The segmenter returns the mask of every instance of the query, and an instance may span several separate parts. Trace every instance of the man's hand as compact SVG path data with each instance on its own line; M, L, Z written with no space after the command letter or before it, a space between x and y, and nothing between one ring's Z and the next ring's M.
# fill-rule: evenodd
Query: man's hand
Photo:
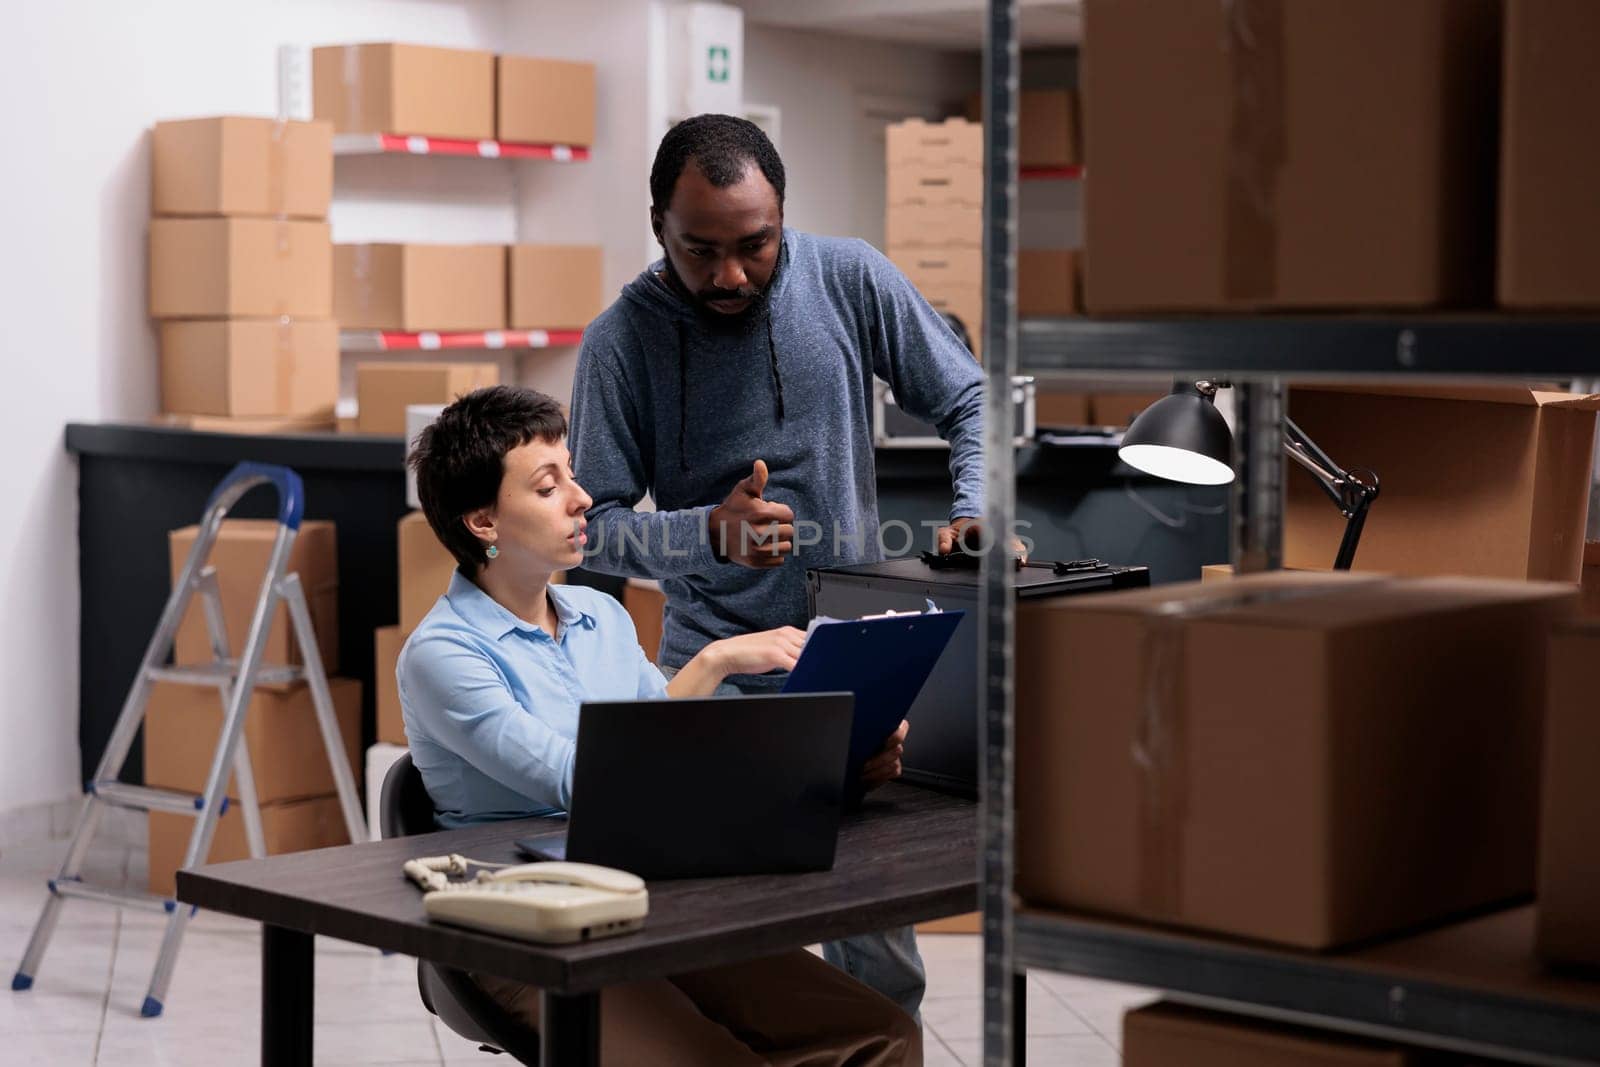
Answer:
M863 766L861 773L861 783L870 790L900 777L903 771L901 759L903 754L904 744L909 728L908 722L903 720L896 731L887 739L882 749Z
M950 554L959 548L971 554L980 553L982 544L982 527L979 519L975 517L958 517L950 525L937 530L937 552L942 555ZM1027 558L1026 547L1019 538L1012 538L1012 550L1019 560L1026 562Z
M794 511L786 505L761 499L769 476L766 464L760 459L753 462L752 473L737 484L724 502L711 511L708 521L713 550L718 559L757 569L781 566L794 549Z

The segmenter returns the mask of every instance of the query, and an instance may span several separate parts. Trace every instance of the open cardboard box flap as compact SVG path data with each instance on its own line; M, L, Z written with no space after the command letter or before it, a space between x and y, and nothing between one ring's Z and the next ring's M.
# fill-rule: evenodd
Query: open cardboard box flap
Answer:
M1531 388L1527 386L1480 383L1398 384L1351 382L1326 382L1322 383L1294 383L1291 389L1296 390L1382 395L1426 399L1452 400L1600 411L1600 394L1578 394L1551 389Z

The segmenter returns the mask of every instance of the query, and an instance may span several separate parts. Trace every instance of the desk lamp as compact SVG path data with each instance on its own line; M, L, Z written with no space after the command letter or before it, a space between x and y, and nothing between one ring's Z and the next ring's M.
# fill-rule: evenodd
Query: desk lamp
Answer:
M1158 477L1187 484L1222 485L1233 482L1235 475L1231 462L1232 433L1214 403L1217 390L1231 385L1225 380L1176 381L1171 393L1147 408L1127 427L1118 456L1131 467ZM1283 419L1283 445L1288 456L1310 472L1348 521L1334 565L1335 570L1349 570L1352 564L1369 507L1379 494L1379 477L1370 470L1348 471L1338 466L1287 415Z

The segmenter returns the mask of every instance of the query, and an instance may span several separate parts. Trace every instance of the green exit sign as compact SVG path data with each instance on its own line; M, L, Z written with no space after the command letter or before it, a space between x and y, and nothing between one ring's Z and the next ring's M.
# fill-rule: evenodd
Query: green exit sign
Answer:
M707 77L710 82L725 83L729 81L731 65L730 48L724 45L712 45L708 47L707 66Z

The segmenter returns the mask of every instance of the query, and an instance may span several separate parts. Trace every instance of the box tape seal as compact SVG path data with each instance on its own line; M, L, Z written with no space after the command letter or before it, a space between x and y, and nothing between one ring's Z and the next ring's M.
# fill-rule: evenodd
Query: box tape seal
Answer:
M289 213L287 185L289 128L286 120L280 117L272 120L268 145L267 199L268 215L281 220L287 218Z
M1311 599L1369 587L1378 577L1326 584L1242 590L1205 601L1177 600L1162 601L1153 608L1154 617L1140 641L1140 688L1135 734L1130 754L1140 779L1137 853L1139 901L1146 913L1159 919L1176 920L1182 916L1183 852L1189 788L1187 703L1184 698L1186 625L1196 620L1249 607Z
M292 396L296 358L293 321L286 315L281 315L277 318L275 333L275 410L288 414L299 414L293 409Z
M1284 0L1221 0L1225 23L1223 42L1230 90L1224 200L1224 294L1229 300L1254 301L1270 299L1276 292L1277 204L1279 181L1287 153L1284 83Z
M345 95L345 129L354 130L365 130L367 126L367 117L362 110L361 77L362 64L361 57L362 46L350 45L342 49L342 79Z

